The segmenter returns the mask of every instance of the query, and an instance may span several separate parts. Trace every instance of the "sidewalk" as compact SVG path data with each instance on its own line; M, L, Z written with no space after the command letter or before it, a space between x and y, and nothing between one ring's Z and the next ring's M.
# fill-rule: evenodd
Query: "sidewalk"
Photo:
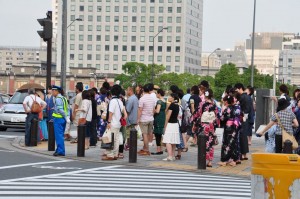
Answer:
M140 167L147 167L168 169L177 170L200 172L205 172L209 173L250 178L251 172L251 156L249 153L248 156L249 160L241 162L243 163L234 167L229 166L223 167L218 166L217 164L220 160L221 139L219 137L220 144L215 147L213 166L212 168L208 168L205 170L197 170L197 147L189 147L188 152L182 154L181 160L177 160L173 162L161 161L167 156L166 152L162 155L141 156L137 155L137 163L129 163L129 157L128 151L124 151L125 158L113 161L102 161L101 156L105 150L100 149L100 145L99 141L96 148L91 148L85 151L85 157L77 157L77 144L72 144L68 141L65 141L66 154L65 158L77 160L82 161L87 161L91 162L100 163L128 165ZM13 146L23 150L26 150L31 152L43 154L51 156L53 155L54 151L48 151L48 142L43 142L36 147L24 147L24 138L15 140L12 144ZM264 138L257 138L253 136L252 144L250 147L250 153L260 152L264 152ZM151 152L156 152L155 139L153 142L154 146L150 147ZM138 150L142 148L143 144L139 139L138 144ZM72 132L73 134L77 132Z

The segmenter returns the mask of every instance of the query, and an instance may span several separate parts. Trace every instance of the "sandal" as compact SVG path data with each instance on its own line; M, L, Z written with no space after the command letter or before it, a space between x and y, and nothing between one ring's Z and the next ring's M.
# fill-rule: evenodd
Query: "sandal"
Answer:
M226 162L218 162L217 164L220 166L226 166L227 165Z
M75 140L74 140L70 142L71 144L78 143L78 141L76 137Z
M119 154L118 157L118 159L124 159L124 155L123 154Z
M233 161L227 164L233 167L237 166L236 165L236 162Z
M175 158L176 160L180 160L181 159L181 155L176 155Z
M183 147L182 152L188 152L188 148L184 148Z
M208 167L212 168L212 165L211 164L207 164L206 167Z

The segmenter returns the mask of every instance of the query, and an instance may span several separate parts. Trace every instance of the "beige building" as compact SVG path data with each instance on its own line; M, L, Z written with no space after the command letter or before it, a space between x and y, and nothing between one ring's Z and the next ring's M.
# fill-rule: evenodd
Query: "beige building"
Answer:
M211 54L211 52L203 52L201 58L201 75L204 76L209 75L214 77L217 72L219 71L222 64L221 65L221 60L219 58L216 53ZM209 55L209 59L208 57Z
M278 65L280 50L275 50L259 49L255 49L254 56L254 64L259 72L259 73L264 74L274 75L274 65ZM252 54L251 49L246 49L247 61L248 65L251 65L251 56Z
M0 70L11 70L12 66L15 65L24 65L39 66L41 65L41 61L46 61L46 49L42 48L34 47L25 47L5 46L0 46Z

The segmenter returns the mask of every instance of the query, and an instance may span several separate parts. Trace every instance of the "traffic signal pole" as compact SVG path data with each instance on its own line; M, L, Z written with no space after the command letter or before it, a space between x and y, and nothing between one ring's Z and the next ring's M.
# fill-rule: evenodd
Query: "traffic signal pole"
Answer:
M52 70L51 72L52 68L51 66L52 58L52 38L47 41L47 69L46 84L46 88L47 90L50 85L51 87L51 76ZM49 10L47 14L47 18L49 18L52 22L52 12L50 11Z

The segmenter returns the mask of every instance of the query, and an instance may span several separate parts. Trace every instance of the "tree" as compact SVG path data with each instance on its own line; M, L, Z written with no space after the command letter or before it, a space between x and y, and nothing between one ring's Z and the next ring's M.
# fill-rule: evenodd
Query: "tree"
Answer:
M241 81L240 75L237 73L239 72L235 65L231 63L227 64L222 65L220 71L215 74L215 90L214 95L216 99L220 99L223 93L227 86L228 85L233 85Z
M140 85L138 84L144 85L151 82L152 78L152 64L146 65L142 63L134 62L127 62L122 66L122 70L123 70L125 74L120 74L115 77L115 81L120 80L122 86L125 88L129 86L136 85ZM162 65L158 65L154 64L154 70L155 78L160 76L166 68Z

